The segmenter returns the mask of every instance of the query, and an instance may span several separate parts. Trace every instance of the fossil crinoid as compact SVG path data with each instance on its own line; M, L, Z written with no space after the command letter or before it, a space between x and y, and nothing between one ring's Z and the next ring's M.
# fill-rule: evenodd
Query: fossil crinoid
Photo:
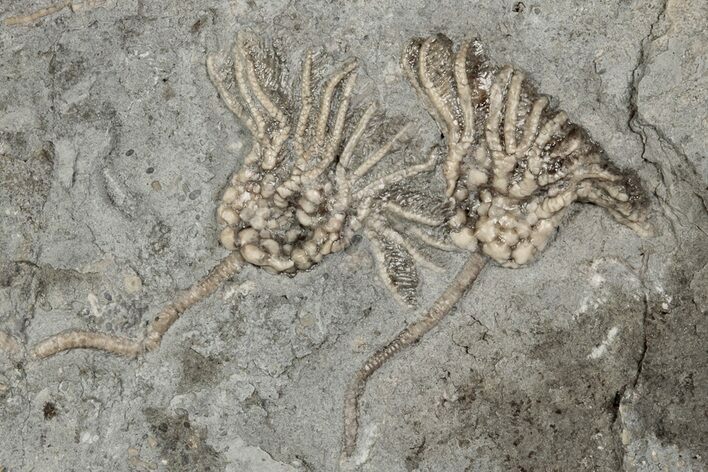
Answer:
M66 331L40 342L32 351L35 357L43 358L73 348L93 348L127 356L135 356L158 347L162 336L185 310L214 291L220 284L249 263L275 274L292 274L309 268L329 254L340 251L349 245L353 235L360 230L371 237L384 280L400 300L413 304L417 283L416 260L421 260L412 242L404 234L402 222L415 220L420 211L409 214L405 208L419 206L420 200L406 190L406 182L419 174L434 170L437 160L436 152L422 162L411 162L404 151L410 132L410 125L395 127L371 105L361 110L349 107L356 78L357 61L348 60L316 86L312 53L307 53L297 85L292 83L293 93L276 51L251 33L239 33L231 51L211 55L207 61L209 75L226 105L252 134L252 147L224 190L217 217L222 227L220 242L230 253L211 273L163 309L149 325L144 339L134 340L89 331ZM373 170L379 161L396 159L395 170ZM440 222L430 219L410 223L432 226Z
M478 40L467 41L455 49L451 40L442 34L428 38L412 40L404 51L402 65L406 75L436 121L444 136L446 153L443 169L446 185L446 196L452 200L456 212L448 221L451 238L456 245L471 252L469 259L446 291L423 317L400 333L393 341L370 357L356 374L345 396L345 426L343 460L347 461L355 449L358 423L358 400L369 376L397 352L419 339L439 322L452 308L479 273L488 258L506 267L517 267L527 264L542 251L554 234L567 208L575 201L594 203L607 209L616 220L643 234L648 232L646 199L635 173L618 169L582 128L569 121L566 113L551 107L549 98L538 94L526 80L523 73L509 66L496 67L486 57ZM479 244L484 255L474 252Z

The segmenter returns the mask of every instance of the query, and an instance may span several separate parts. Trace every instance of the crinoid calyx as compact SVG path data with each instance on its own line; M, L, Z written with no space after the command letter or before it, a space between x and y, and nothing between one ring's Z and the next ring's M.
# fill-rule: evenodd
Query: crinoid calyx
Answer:
M250 33L239 33L232 50L208 56L207 67L210 77L228 108L252 134L252 147L224 190L216 215L221 226L220 242L230 253L211 273L165 307L149 325L144 339L134 340L91 331L67 331L41 341L31 350L35 357L44 358L68 349L93 348L131 357L158 347L163 335L185 310L214 291L223 282L249 263L275 274L293 274L319 263L324 257L347 247L358 230L370 236L383 279L400 301L413 304L418 283L416 261L424 261L412 240L405 235L406 223L432 227L442 222L431 218L419 218L421 202L407 184L418 175L433 170L439 157L437 153L422 161L411 160L404 146L411 134L411 125L397 125L378 112L375 103L361 109L350 106L356 78L357 60L348 60L317 85L313 79L315 75L313 53L307 52L298 83L291 84L274 49ZM377 166L382 160L389 161L388 171Z
M456 50L449 38L440 34L429 38L412 40L403 52L402 65L405 74L437 123L444 137L445 158L443 166L447 198L451 199L455 211L448 221L450 238L458 247L471 252L469 259L448 288L421 319L403 330L393 341L370 357L356 374L345 396L344 438L343 461L348 461L355 448L358 425L358 401L368 377L396 353L419 339L445 317L473 282L489 257L504 267L517 267L527 264L544 249L558 227L567 208L575 201L594 203L603 207L618 221L643 235L648 233L646 199L636 174L616 168L585 130L569 121L566 113L551 106L549 98L538 94L523 73L509 66L497 67L488 60L478 40L465 41ZM483 255L475 252L480 245Z

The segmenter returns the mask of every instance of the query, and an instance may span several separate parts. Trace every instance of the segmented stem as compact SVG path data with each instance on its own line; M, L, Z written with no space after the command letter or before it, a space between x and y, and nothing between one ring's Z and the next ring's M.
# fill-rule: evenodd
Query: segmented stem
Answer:
M355 449L358 430L358 401L365 389L367 379L378 369L398 352L419 340L445 317L462 297L475 280L486 263L487 258L479 254L473 253L448 287L429 310L421 319L407 327L401 332L387 345L373 354L356 373L344 396L344 433L342 461L346 461L351 456Z
M212 294L221 284L234 274L239 271L243 264L243 259L238 251L234 251L216 265L208 275L195 284L188 290L166 306L162 310L149 325L145 339L140 341L111 335L99 332L80 330L70 330L49 337L39 342L32 348L31 353L34 358L43 359L64 351L74 349L96 349L127 357L136 357L146 351L151 351L158 348L162 337L166 332L188 308Z

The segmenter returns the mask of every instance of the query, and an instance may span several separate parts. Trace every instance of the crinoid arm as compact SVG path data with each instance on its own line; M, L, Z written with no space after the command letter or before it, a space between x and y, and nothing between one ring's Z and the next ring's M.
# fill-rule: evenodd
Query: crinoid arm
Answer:
M445 270L435 258L442 251L453 251L458 250L451 241L446 222L449 218L452 210L449 201L420 188L423 184L418 182L417 186L395 185L370 204L372 208L364 222L364 233L370 241L375 261L381 278L396 300L408 307L417 306L419 279L419 266L438 272Z
M451 197L456 195L458 201L466 197L464 189L460 185L460 181L463 177L463 160L475 142L476 136L475 120L476 108L486 100L485 87L491 73L491 69L480 42L476 40L467 40L455 51L451 40L444 35L440 34L425 39L419 38L413 39L406 48L402 57L402 68L409 81L437 123L444 136L447 150L443 171L446 181L446 196Z
M253 136L255 142L251 153L247 156L244 168L253 171L258 169L271 170L276 167L283 158L282 149L290 133L289 112L290 105L285 86L286 78L283 73L280 58L272 47L256 36L247 32L239 32L230 51L211 54L207 57L207 70L222 99L229 109L249 130Z
M145 337L141 339L135 340L94 331L76 330L69 330L49 337L39 342L31 348L30 352L33 358L40 359L50 357L64 351L75 349L95 349L122 356L133 358L145 352L157 349L163 336L179 317L184 312L190 307L213 293L223 282L239 271L244 263L239 253L231 253L212 269L209 274L181 295L164 307L160 313L149 323Z

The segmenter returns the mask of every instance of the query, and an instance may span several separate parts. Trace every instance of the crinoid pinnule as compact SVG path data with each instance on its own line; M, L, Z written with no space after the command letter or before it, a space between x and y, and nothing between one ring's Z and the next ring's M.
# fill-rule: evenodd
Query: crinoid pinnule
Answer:
M416 263L426 261L412 241L415 235L408 237L405 229L415 225L428 228L444 224L445 218L424 213L431 208L443 215L444 205L425 207L410 189L415 177L434 170L439 156L434 151L426 160L411 159L406 149L412 126L387 117L373 103L362 109L350 106L356 79L357 60L347 60L320 83L315 85L313 53L308 52L304 60L298 84L290 84L276 50L251 33L239 33L230 51L209 55L207 62L208 73L227 107L252 134L252 147L224 190L216 215L222 228L219 238L222 245L231 252L206 277L165 307L149 325L143 339L134 340L97 332L74 330L64 332L41 341L31 351L35 357L44 358L69 349L84 348L98 349L129 357L157 348L164 334L185 310L213 292L247 262L275 274L292 274L308 269L328 255L346 248L357 230L370 237L383 280L401 302L413 305L418 283ZM389 161L387 166L378 166L384 160Z
M505 267L518 267L528 263L543 250L559 225L566 209L575 201L595 203L607 209L616 220L644 235L649 233L647 202L638 179L633 172L619 170L582 128L569 122L566 113L553 108L548 97L538 95L521 72L509 66L498 68L487 59L478 40L465 41L457 50L449 38L439 34L430 38L412 40L403 52L402 65L404 72L436 121L443 135L446 155L443 170L446 185L445 196L452 201L453 210L447 222L449 238L457 247L471 252L468 260L448 288L421 318L407 327L385 346L373 354L356 373L344 396L344 435L341 465L350 465L356 443L358 427L358 401L370 376L398 352L419 340L448 314L473 282L488 259L475 251L479 244L483 253Z

